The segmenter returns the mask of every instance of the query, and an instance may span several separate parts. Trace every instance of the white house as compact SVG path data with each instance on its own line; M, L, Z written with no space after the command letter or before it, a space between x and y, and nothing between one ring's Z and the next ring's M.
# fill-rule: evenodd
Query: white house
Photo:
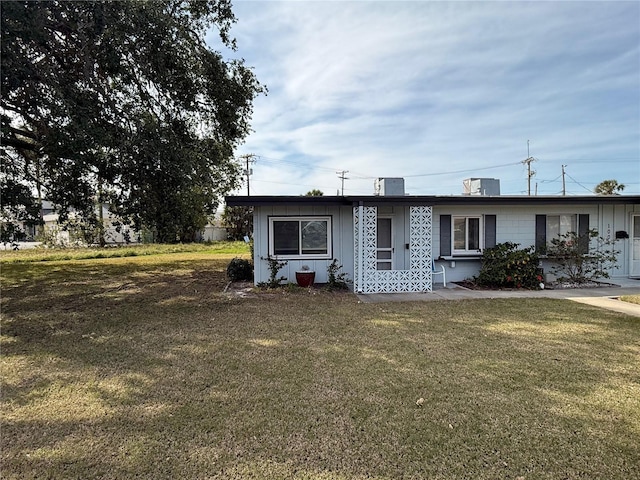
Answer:
M404 189L389 181L386 188L378 188L379 195L363 196L232 196L225 198L228 206L254 206L254 254L255 282L269 281L269 273L265 259L269 256L289 261L279 274L294 282L297 270L306 264L316 272L316 282L327 282L327 266L336 258L353 283L355 291L363 293L432 291L433 282L442 280L431 274L444 266L447 281L460 281L478 274L484 249L507 241L517 243L522 247L546 245L554 236L572 231L581 234L595 228L603 238L616 239L615 247L619 252L617 265L609 273L611 277L640 277L640 196L502 196L498 195L422 196L404 195Z

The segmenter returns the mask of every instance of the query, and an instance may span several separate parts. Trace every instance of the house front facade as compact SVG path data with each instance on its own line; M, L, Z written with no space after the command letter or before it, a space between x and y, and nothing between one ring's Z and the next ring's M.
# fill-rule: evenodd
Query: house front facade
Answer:
M226 199L229 206L254 206L254 263L256 283L269 281L267 257L288 261L278 275L295 282L295 272L305 265L316 272L316 283L327 282L327 268L335 258L353 284L354 291L361 293L398 292L429 292L443 278L432 275L444 267L447 281L461 281L479 274L484 249L506 242L515 242L522 248L532 246L543 252L553 237L570 232L583 234L594 228L604 239L615 240L615 248L618 252L616 265L608 272L611 278L640 278L640 196L441 196L373 195L367 196L306 197L300 196L231 196ZM544 271L549 272L550 260L542 261Z

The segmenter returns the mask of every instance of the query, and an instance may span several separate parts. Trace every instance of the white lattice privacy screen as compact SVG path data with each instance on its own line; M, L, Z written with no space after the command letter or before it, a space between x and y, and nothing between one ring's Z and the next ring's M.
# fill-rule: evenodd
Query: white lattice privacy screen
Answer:
M432 292L432 206L410 207L410 270L376 270L377 207L370 207L358 206L353 208L354 230L354 271L355 291L359 293L425 292Z

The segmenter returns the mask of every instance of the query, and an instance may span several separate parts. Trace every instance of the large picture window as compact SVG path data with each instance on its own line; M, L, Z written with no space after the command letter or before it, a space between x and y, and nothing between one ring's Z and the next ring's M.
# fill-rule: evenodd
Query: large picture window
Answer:
M270 217L269 222L269 255L285 259L301 258L320 259L331 258L331 217L325 216L320 217L310 216L308 217Z
M482 250L482 246L481 217L453 217L452 221L453 253L476 253Z

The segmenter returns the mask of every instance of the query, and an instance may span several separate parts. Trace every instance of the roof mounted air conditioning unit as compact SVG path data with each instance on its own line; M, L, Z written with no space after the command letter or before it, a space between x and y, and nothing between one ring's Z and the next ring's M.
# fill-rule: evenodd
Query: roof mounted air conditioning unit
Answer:
M405 196L404 182L404 178L377 178L374 182L374 194L378 196Z
M489 178L471 178L463 180L463 195L476 196L500 196L500 183L499 179Z

